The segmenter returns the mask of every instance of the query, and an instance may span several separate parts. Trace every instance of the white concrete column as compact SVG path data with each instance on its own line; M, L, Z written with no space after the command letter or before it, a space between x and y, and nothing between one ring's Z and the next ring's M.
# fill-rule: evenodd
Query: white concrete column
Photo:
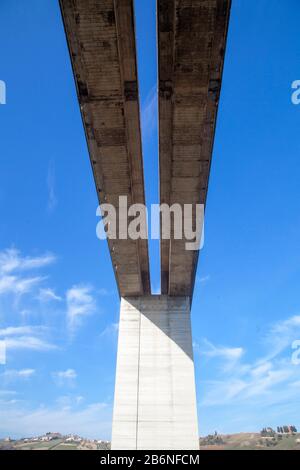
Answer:
M144 296L145 297L123 298L121 304L115 394L112 439L112 449L121 449L186 450L199 449L196 399L189 302L188 297Z

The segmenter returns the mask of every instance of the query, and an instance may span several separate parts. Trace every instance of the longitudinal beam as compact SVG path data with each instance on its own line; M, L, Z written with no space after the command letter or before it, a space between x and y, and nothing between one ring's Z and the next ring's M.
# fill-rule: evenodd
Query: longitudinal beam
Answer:
M101 203L111 203L118 209L119 196L128 196L128 205L135 203L145 203L139 108L139 101L134 21L133 0L60 0L60 4L66 32L78 95L98 196ZM120 296L141 295L150 293L149 265L147 240L117 240L108 240L112 261L119 290Z
M206 200L217 111L220 91L231 0L158 0L159 98L159 144L160 166L160 203L173 204L205 204ZM195 275L198 259L198 252L186 251L185 246L186 240L174 240L171 236L171 240L161 240L161 272L162 294L192 296Z

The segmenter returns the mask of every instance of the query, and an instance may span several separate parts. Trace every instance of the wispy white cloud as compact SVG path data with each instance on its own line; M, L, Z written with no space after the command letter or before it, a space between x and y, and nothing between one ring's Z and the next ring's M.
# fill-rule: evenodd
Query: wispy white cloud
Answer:
M45 352L54 350L58 349L57 345L53 344L49 342L44 339L32 336L18 336L16 337L10 337L5 339L6 349L9 350L29 350L34 351Z
M52 376L57 385L62 386L66 385L71 386L73 386L77 377L77 372L73 369L70 368L66 370L53 372Z
M61 371L55 372L55 375L60 378L67 379L75 379L77 376L77 374L74 369L68 369L64 371Z
M63 300L62 297L58 296L53 289L49 288L40 288L38 298L41 302L57 301L61 301Z
M197 283L203 284L207 283L210 279L210 275L204 275L206 276L198 277L197 278Z
M32 377L36 373L35 369L31 369L27 368L29 369L19 369L21 370L9 369L5 370L2 374L2 376L5 380L7 382L13 381L19 379L28 379Z
M75 396L73 395L64 395L57 398L56 402L59 407L64 410L70 410L75 407L76 408L84 402L84 397L80 395Z
M49 253L40 256L34 257L25 257L21 256L20 251L14 248L10 248L0 252L0 273L11 273L17 271L22 271L36 269L44 267L49 265L55 262L56 258L53 254Z
M0 329L0 337L14 336L27 335L31 335L42 330L44 330L44 327L38 326L19 326L17 327L9 327Z
M240 348L220 347L214 346L212 343L207 340L205 340L205 344L207 345L207 349L204 352L205 355L211 357L218 357L224 360L235 361L241 358L244 352L243 348L238 347Z
M24 275L24 271L30 271L39 269L54 263L56 259L54 255L50 253L47 253L41 256L33 257L23 257L18 250L14 248L10 248L0 252L0 295L12 294L19 297L32 291L47 278L44 276L29 276Z
M17 392L14 390L0 390L0 397L4 397L13 396L17 395Z
M154 285L152 287L152 294L155 295L160 295L161 293L161 289L160 284L156 283L158 284L154 283Z
M89 315L95 311L95 301L92 294L92 290L91 286L76 285L69 289L66 294L67 308L67 313L68 323L71 329L73 329L80 324L83 317Z
M5 407L15 405L21 402L22 402L22 400L14 399L1 399L0 397L0 406L7 406Z
M276 370L275 367L265 375L260 377L254 377L251 373L239 375L237 370L235 374L211 381L204 381L202 388L204 391L200 405L204 407L219 406L242 406L247 409L254 403L263 404L267 407L275 402L280 403L286 400L285 388L287 380L291 378L292 371L287 369L280 369Z
M101 288L97 290L97 293L101 296L105 297L111 295L112 293L112 292L105 288Z
M50 351L59 348L48 338L47 329L41 326L17 325L21 315L24 323L24 316L29 317L39 316L44 322L49 309L47 305L53 302L59 302L60 313L65 316L68 329L73 333L84 317L94 312L96 307L94 296L107 295L106 291L93 291L92 286L82 285L75 285L66 291L64 296L59 296L53 288L40 286L47 277L38 275L30 276L31 272L48 266L56 261L55 255L48 253L41 256L31 257L22 255L19 250L13 248L0 251L0 295L4 305L13 313L18 312L19 317L14 317L14 324L0 329L0 339L2 338L6 345L1 350L8 352L13 350ZM48 325L53 321L53 315L45 321Z
M26 404L11 403L10 405L1 403L0 435L9 435L16 438L27 436L40 435L50 431L57 431L63 434L77 434L87 438L110 439L111 434L112 408L110 404L102 403L95 403L84 406L77 406L73 407L65 406L60 403L53 407L43 406L33 409Z
M119 324L117 323L112 323L106 327L100 334L100 338L110 337L114 337L117 333L119 328Z
M16 382L16 388L19 392L18 397L8 394L9 390L0 394L0 434L19 434L24 435L39 434L38 428L55 429L61 424L61 432L68 432L66 428L69 426L69 432L75 432L77 427L79 434L88 435L94 430L102 438L99 422L112 410L104 404L95 404L88 406L84 406L85 401L80 394L73 397L69 405L62 406L62 402L57 404L53 407L43 407L33 410L25 407L24 395L26 391L22 381L33 379L36 372L35 368L21 369L17 361L22 352L22 365L27 357L27 350L32 361L32 352L48 352L57 351L61 345L53 344L63 338L67 338L66 331L60 331L67 325L74 328L87 316L96 311L96 299L100 296L108 295L107 291L94 289L90 286L80 284L74 285L62 295L58 295L59 291L42 283L47 277L46 267L51 265L56 259L55 255L49 254L33 257L25 256L15 249L0 251L0 279L1 309L0 342L5 343L5 349L8 353L6 364L11 365L4 372L0 371L1 380L5 390L11 388L5 383ZM77 390L76 382L77 372L73 369L59 370L51 372L45 363L50 380L55 381L56 385L71 387L67 390ZM111 417L109 415L108 424L108 430L110 427ZM53 316L54 306L58 314ZM53 337L54 333L58 333L54 342ZM32 432L26 430L28 425ZM26 322L30 317L30 323Z
M155 84L151 90L148 95L145 101L142 105L141 110L142 131L144 139L149 139L153 134L157 126L158 108L157 86Z
M242 348L218 347L207 341L203 341L203 346L197 348L199 353L216 362L222 374L214 380L203 381L203 388L205 392L201 402L202 406L237 405L242 405L247 409L253 401L267 408L275 403L283 403L292 399L296 400L298 392L296 384L299 376L299 368L292 364L291 357L292 353L291 346L293 339L298 336L299 316L293 316L286 320L271 325L266 336L266 347L270 352L250 362L244 362L246 351ZM282 355L287 348L287 355Z
M19 310L19 314L23 317L26 317L30 316L32 312L31 313L31 309L26 308L22 308Z
M6 363L6 352L7 354L5 340L0 339L0 365L5 365Z
M277 322L273 325L271 327L267 334L265 335L264 340L268 347L269 351L267 355L267 359L271 359L276 356L282 352L288 347L290 347L293 340L300 338L300 315L295 315L285 320Z
M194 348L201 351L201 354L209 358L218 358L222 363L223 369L227 370L235 367L238 362L242 357L245 352L243 348L239 347L231 348L233 347L216 346L206 339L203 339L201 346L194 344Z
M78 396L76 396L75 399L75 403L78 405L84 401L84 397L80 395Z
M44 337L47 330L47 328L40 326L31 326L12 326L0 329L0 338L4 340L6 350L20 350L43 351L48 351L52 350L57 349L57 346L48 342Z
M22 278L15 276L11 276L13 275L7 276L5 275L0 277L0 295L7 294L11 293L19 296L30 292L46 278L40 276L28 278Z

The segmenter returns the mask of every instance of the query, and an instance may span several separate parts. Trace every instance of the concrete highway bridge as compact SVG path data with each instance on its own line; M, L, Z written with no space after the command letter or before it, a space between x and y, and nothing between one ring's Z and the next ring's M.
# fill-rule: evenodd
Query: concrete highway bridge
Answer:
M112 439L112 449L198 449L198 425L190 315L190 311L199 251L186 251L185 239L177 240L172 230L170 239L161 239L161 295L151 295L148 248L148 240L108 239L110 254L121 301ZM157 0L160 202L167 204L205 204L207 192L223 66L231 0ZM128 196L128 204L145 204L145 194L140 124L139 89L137 69L134 7L134 0L60 0L61 8L83 122L99 201L113 204L118 212L120 196Z

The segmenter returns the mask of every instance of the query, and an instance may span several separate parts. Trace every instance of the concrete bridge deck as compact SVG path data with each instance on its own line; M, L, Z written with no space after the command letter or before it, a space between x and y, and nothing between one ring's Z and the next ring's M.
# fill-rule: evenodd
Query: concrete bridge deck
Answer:
M169 205L176 204L205 204L207 194L217 111L221 86L229 14L231 1L227 0L157 0L158 14L159 93L159 150L160 172L160 201ZM171 237L171 240L161 240L161 282L163 294L192 296L199 252L185 250L185 239L177 240Z
M137 71L133 0L60 0L61 9L70 52L79 103L81 110L99 202L113 204L118 211L119 196L128 196L128 205L136 203L145 204L145 197L140 125L138 80ZM118 240L108 240L112 262L120 295L121 296L150 294L150 278L147 240Z

